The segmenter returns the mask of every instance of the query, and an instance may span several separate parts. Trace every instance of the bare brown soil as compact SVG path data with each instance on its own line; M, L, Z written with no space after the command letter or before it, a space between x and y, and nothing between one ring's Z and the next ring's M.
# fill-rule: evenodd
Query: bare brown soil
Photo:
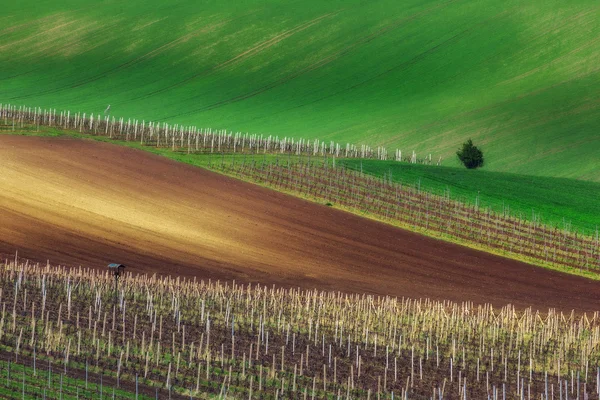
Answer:
M426 237L320 205L137 150L91 141L62 138L23 137L3 135L0 139L0 253L8 256L18 250L19 257L57 264L103 267L110 262L125 263L132 272L167 273L206 279L235 280L240 283L248 282L417 298L485 303L501 306L508 304L545 310L555 308L565 311L594 311L600 309L600 282L555 272Z

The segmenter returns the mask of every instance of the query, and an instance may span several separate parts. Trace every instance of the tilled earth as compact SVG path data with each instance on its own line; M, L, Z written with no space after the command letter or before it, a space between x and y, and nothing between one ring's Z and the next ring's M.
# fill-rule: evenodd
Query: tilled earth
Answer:
M466 301L541 309L555 308L565 311L595 311L600 309L600 283L548 270L426 237L325 206L313 203L144 152L88 140L0 135L0 253L5 257L19 256L37 261L74 266L82 265L103 268L111 261L126 264L130 272L173 274L206 279L256 283L439 300Z

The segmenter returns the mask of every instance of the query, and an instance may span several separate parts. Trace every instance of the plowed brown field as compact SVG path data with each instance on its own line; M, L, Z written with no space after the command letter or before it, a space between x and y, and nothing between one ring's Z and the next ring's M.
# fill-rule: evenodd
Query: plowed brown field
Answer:
M131 272L166 273L196 277L322 289L442 300L484 302L500 306L511 303L520 307L529 306L543 310L551 307L563 310L592 311L600 309L600 283L527 265L522 263L436 240L226 177L144 152L99 142L62 138L25 137L2 135L0 139L0 252L7 256L17 250L20 257L58 264L103 267L110 262L125 263Z

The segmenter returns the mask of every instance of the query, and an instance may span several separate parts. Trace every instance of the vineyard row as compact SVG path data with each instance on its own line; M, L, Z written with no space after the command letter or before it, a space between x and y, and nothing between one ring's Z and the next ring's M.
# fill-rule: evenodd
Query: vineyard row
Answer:
M6 126L21 127L26 125L54 127L78 131L82 133L105 136L117 140L138 142L142 145L170 148L187 152L222 153L285 153L308 156L327 155L342 158L356 158L403 161L413 163L432 164L432 154L419 158L414 151L410 155L397 149L392 152L381 146L373 148L367 145L342 144L331 141L325 141L261 135L210 129L148 121L143 121L105 116L82 113L59 112L55 109L44 109L0 104L0 118ZM435 164L440 165L442 161L440 157Z
M600 314L576 316L553 312L518 311L510 306L496 310L492 306L368 296L200 281L170 277L125 274L116 292L112 275L101 271L21 264L7 260L0 268L0 349L13 354L16 361L31 357L60 371L83 370L131 383L137 379L145 386L167 388L182 395L202 398L208 393L221 397L286 399L343 398L389 399L394 398L474 399L489 398L527 399L597 398L600 379Z

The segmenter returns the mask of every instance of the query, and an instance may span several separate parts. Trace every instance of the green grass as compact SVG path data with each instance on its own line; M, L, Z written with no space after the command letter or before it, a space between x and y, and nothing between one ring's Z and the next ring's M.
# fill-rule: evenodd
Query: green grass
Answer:
M36 370L31 366L0 360L0 398L31 399L49 398L66 400L87 398L92 399L112 399L113 395L118 399L136 399L136 394L105 384L101 384L99 378L95 374L91 374L87 384L85 378L81 379L63 374L63 368L59 365L48 372L48 363L38 360ZM140 394L138 399L151 399L152 397Z
M600 8L595 0L535 0L525 3L515 0L450 1L410 0L283 1L279 0L232 2L179 0L169 1L66 0L61 2L26 0L4 4L0 24L0 102L99 113L110 103L113 115L240 131L388 146L444 158L444 165L457 166L454 151L470 136L486 155L486 170L600 181L598 170L600 105Z

